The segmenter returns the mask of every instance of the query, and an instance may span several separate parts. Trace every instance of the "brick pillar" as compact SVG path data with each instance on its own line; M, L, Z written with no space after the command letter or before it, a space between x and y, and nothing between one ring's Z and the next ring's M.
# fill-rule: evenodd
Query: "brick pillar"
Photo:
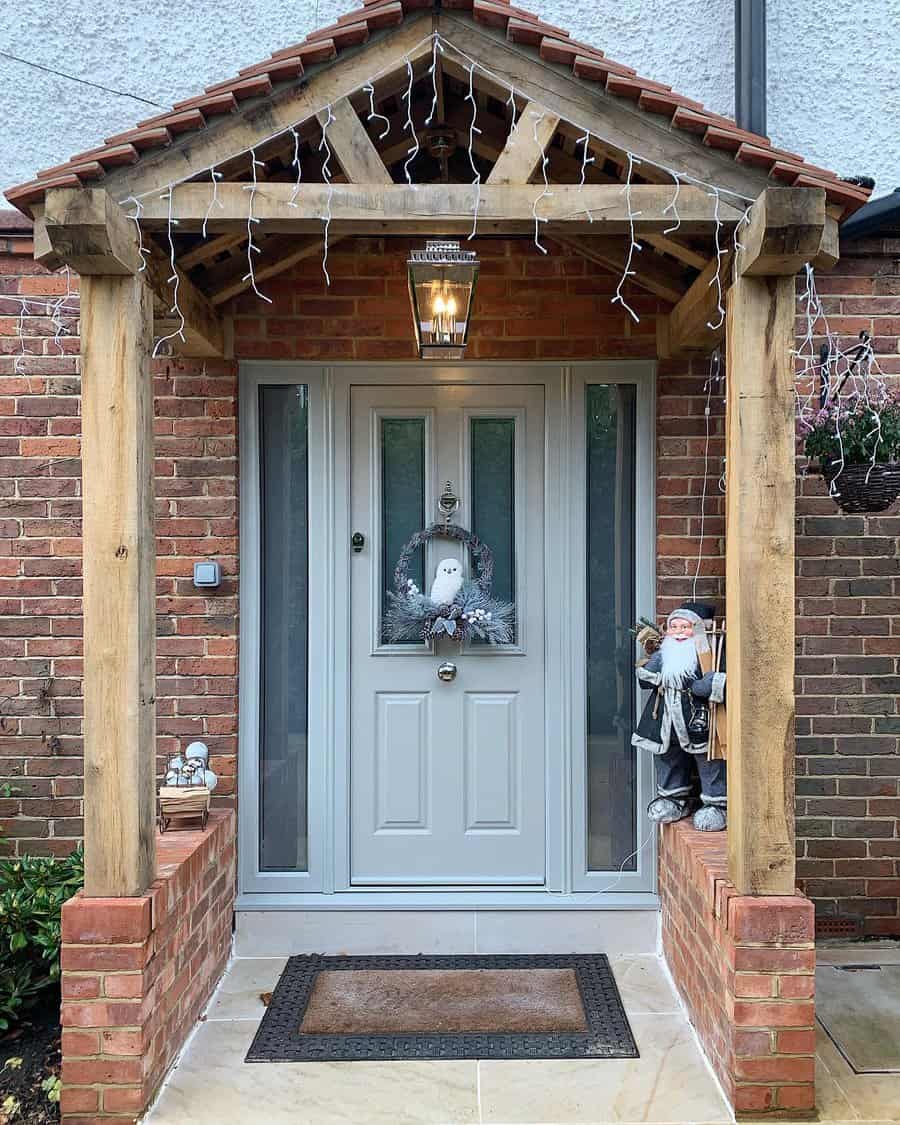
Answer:
M814 1067L815 1039L814 1016L815 953L813 904L803 896L739 896L728 880L725 834L700 833L683 821L662 830L660 854L660 886L664 956L704 1048L738 1116L802 1117L811 1115L815 1106Z
M64 904L62 918L62 1079L61 1112L64 1125L89 1125L113 1117L118 1125L133 1121L148 1107L164 1076L209 999L230 954L235 880L234 812L229 810L213 812L205 830L171 832L158 838L158 876L146 895L129 898L86 898L80 894Z

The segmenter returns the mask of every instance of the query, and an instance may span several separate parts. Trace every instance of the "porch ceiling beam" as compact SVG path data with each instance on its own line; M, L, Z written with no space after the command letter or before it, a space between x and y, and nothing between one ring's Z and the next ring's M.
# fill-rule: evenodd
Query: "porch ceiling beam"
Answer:
M709 260L708 255L700 252L686 245L677 239L665 234L650 234L644 236L644 240L658 250L665 253L686 265L702 271L707 265Z
M509 133L505 145L487 179L487 185L519 185L528 183L534 170L543 159L547 149L560 123L560 118L534 102L528 102Z
M805 263L815 263L821 268L828 268L837 262L837 222L827 215L825 191L819 188L772 187L765 190L753 204L746 229L740 232L740 247L736 261L736 274L747 276L793 276L801 270Z
M479 222L491 229L508 230L510 224L533 229L535 200L540 193L536 186L482 185L479 193L471 184L409 185L346 185L263 183L254 192L253 213L267 232L310 233L322 230L323 215L329 214L334 233L469 233L477 202ZM551 194L541 199L538 214L551 227L607 233L654 233L671 224L671 188L655 185L634 185L627 197L619 184L555 185ZM248 195L245 184L219 184L216 198L220 205L209 219L209 228L217 232L233 231L247 223ZM212 199L210 185L191 183L179 188L172 201L172 215L183 231L200 229ZM679 214L684 230L709 234L716 226L715 202L703 188L682 187L679 198ZM141 224L146 231L166 229L169 202L152 196L146 200ZM719 220L725 229L733 226L743 213L727 203L719 202Z
M254 264L254 277L260 285L290 268L302 260L323 253L323 239L320 235L298 236L288 236L270 238L263 246L261 254ZM206 284L212 306L217 307L252 288L247 273L247 261L242 258L237 266L226 262L207 273ZM343 239L339 236L329 238L329 248L333 248Z
M631 279L632 283L674 305L684 296L686 287L680 280L676 271L670 269L650 251L643 254L634 254L633 265L635 272ZM611 272L621 274L624 267L627 253L627 242L621 239L593 236L573 238L557 234L555 240L590 261L600 265ZM652 261L655 256L658 262Z
M671 311L669 319L668 342L669 353L675 355L688 349L708 351L721 341L726 329L721 315L720 302L724 306L732 252L726 251L721 257L719 271L721 288L716 284L717 258L710 260L682 298Z
M246 239L246 231L240 231L201 241L189 251L180 255L178 259L178 264L183 270L188 271L199 265L203 265L220 254L233 249Z
M327 143L350 182L389 185L393 181L382 159L348 99L344 97L331 104L328 110L319 112L318 119L323 128L323 134Z

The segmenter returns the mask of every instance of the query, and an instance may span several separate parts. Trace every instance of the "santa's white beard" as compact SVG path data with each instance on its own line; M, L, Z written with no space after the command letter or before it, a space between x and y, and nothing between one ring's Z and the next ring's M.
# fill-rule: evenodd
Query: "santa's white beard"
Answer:
M681 641L671 637L665 637L661 644L660 651L662 664L661 677L664 686L681 687L686 680L694 678L698 664L697 647L692 637Z

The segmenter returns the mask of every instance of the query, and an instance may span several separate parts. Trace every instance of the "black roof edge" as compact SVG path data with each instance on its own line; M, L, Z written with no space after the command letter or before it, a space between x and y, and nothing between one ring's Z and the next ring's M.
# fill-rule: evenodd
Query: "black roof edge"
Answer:
M900 229L900 188L895 188L893 192L872 200L867 203L841 224L840 231L842 239L855 239L878 233L884 230L893 230Z
M33 222L17 210L12 209L0 208L0 233L7 235L14 235L26 237L30 234L33 228Z

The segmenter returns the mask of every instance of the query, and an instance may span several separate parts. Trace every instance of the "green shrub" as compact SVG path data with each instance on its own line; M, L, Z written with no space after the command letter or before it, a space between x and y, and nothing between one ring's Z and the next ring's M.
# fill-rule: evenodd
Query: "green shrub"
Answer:
M17 1021L22 1011L35 1002L41 992L57 983L60 974L61 906L83 885L83 855L80 850L63 859L44 857L8 857L0 859L0 1030L4 1030Z

